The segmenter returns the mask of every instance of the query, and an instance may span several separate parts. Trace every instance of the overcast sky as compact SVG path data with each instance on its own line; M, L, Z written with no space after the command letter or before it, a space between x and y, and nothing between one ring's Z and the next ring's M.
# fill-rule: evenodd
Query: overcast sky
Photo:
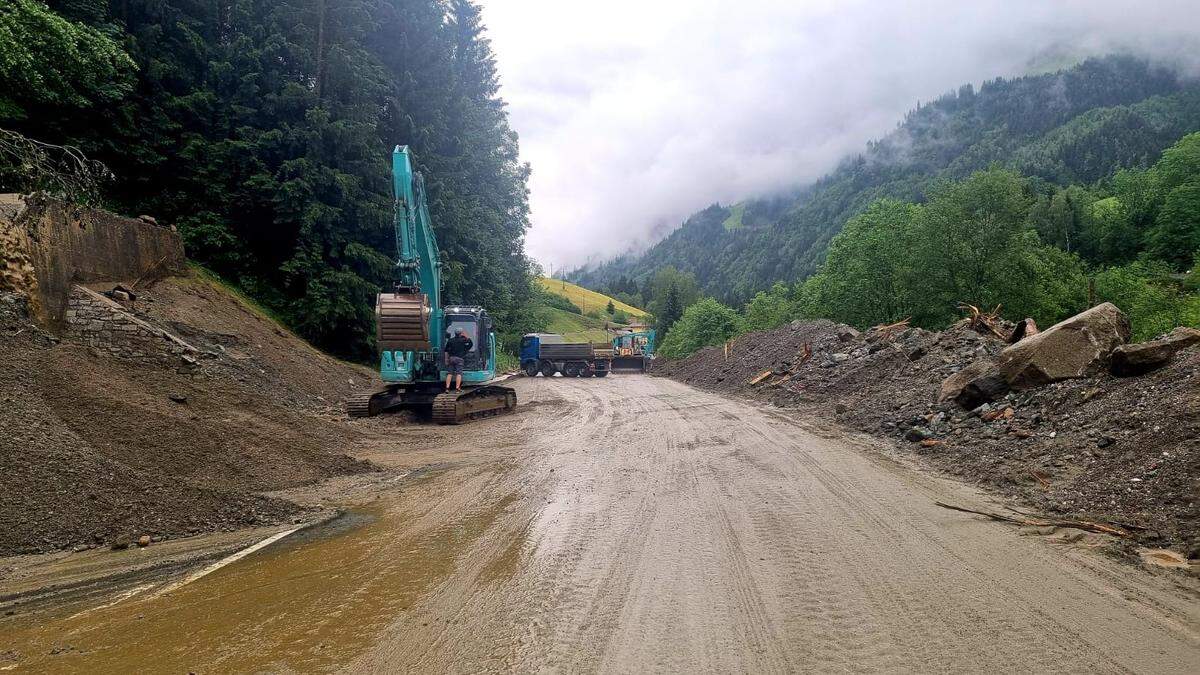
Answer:
M483 0L484 16L497 58L511 125L520 133L522 157L532 164L530 254L550 271L604 259L662 237L691 213L714 202L729 203L798 186L832 169L838 160L892 129L906 111L964 83L1043 70L1086 55L1119 49L1197 61L1196 50L1183 50L1200 32L1197 0L1125 2L1094 0L875 2L778 0Z

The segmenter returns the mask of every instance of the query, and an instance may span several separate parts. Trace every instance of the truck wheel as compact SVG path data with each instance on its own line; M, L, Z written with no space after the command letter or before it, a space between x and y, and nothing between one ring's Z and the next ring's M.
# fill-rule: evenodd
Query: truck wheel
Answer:
M579 374L580 377L592 377L594 373L590 366L585 365L580 369Z
M608 373L608 371L596 371L595 373L595 377L600 378L606 377Z
M555 367L552 362L544 361L541 365L540 371L544 377L553 377L556 372L557 372Z
M524 369L527 376L531 377L535 377L539 371L538 364L537 362L531 360L526 363Z
M577 364L567 363L564 367L564 375L568 377L579 377L579 368Z

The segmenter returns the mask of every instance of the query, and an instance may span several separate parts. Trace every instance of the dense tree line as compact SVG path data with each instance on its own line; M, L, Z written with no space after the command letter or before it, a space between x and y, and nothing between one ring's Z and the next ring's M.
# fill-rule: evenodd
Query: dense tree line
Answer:
M741 331L770 329L799 318L829 318L863 328L907 319L916 326L938 330L961 317L961 302L989 310L998 306L1009 319L1033 317L1043 328L1099 302L1112 301L1130 316L1135 340L1149 339L1179 325L1200 326L1200 149L1200 133L1189 134L1168 149L1150 168L1126 170L1092 185L1053 186L1010 170L993 168L935 186L924 204L882 198L848 221L832 242L820 272L797 284L778 283L754 296L742 314L709 298L687 308L675 322L660 350L666 356L683 356L704 346L719 344Z
M394 144L410 145L427 182L430 207L445 262L447 301L483 304L509 332L521 332L532 293L523 243L528 222L527 167L518 161L516 134L508 126L493 59L476 4L468 0L53 0L15 0L0 11L0 127L55 144L71 143L111 167L116 178L105 195L109 207L130 214L148 213L180 227L190 256L240 286L320 346L348 357L367 357L372 351L373 294L390 283L394 251L389 153ZM14 181L12 166L0 169L0 181Z
M1089 60L1062 72L986 82L977 90L969 84L911 112L891 135L870 144L864 153L846 161L829 175L784 200L754 201L743 205L743 228L726 227L733 208L713 205L691 216L679 229L641 255L624 256L599 267L572 272L570 279L588 286L603 287L623 278L641 286L665 265L693 274L705 293L737 307L778 281L794 283L818 271L834 235L842 226L882 197L917 203L928 201L947 181L959 181L996 164L1030 178L1043 212L1078 211L1074 193L1058 194L1055 188L1107 181L1117 170L1150 166L1165 149L1185 134L1200 128L1200 84L1136 58L1115 56ZM1068 248L1063 236L1051 236L1046 227L1067 226L1064 236L1080 224L1044 219L1038 230L1048 242ZM1120 251L1131 261L1129 243L1115 234L1101 245Z

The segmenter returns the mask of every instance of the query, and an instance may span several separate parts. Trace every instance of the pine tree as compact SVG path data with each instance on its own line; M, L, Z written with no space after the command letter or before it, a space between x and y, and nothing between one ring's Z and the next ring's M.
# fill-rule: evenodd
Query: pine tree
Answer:
M661 316L657 318L657 339L661 342L665 337L678 319L682 316L683 311L683 307L678 288L673 281L667 291L663 312Z

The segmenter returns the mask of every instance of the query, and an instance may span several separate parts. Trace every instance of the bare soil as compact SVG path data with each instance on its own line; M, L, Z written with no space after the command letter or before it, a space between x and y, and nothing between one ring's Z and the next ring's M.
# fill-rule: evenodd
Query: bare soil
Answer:
M1145 573L1091 550L1103 537L1071 530L1027 531L936 507L935 500L988 509L1002 509L980 490L881 451L877 440L813 418L643 375L613 375L605 379L518 378L512 382L522 403L517 413L456 427L403 424L389 416L350 424L379 433L358 449L389 472L348 476L285 492L307 503L333 495L353 507L348 516L299 538L289 538L189 584L155 577L85 608L18 608L15 617L0 616L0 666L40 672L525 672L550 669L572 672L1191 672L1200 657L1200 604L1185 572L1151 568ZM134 558L153 550L105 553Z
M1200 558L1200 348L1185 349L1165 368L1136 378L1118 378L1106 373L1012 394L982 410L966 411L952 402L937 403L941 381L981 356L999 352L1006 344L961 326L940 333L911 328L890 336L874 330L861 334L848 327L826 321L802 322L737 338L727 356L723 348L707 348L683 360L655 363L655 373L713 391L736 394L831 419L845 426L890 439L904 452L1030 505L1043 513L1122 524L1134 528L1138 544L1173 547ZM905 439L914 427L929 438L925 444ZM802 363L801 355L807 342L813 357ZM775 372L757 384L749 383L767 370Z
M368 384L370 370L326 357L215 284L198 277L168 279L140 292L134 311L155 325L173 331L206 352L196 364L175 368L113 356L54 338L31 324L21 295L9 294L0 299L0 450L0 555L119 545L148 535L155 540L278 523L302 517L304 508L290 501L260 494L336 476L377 470L371 463L347 456L362 434L342 421L341 402L348 391Z

